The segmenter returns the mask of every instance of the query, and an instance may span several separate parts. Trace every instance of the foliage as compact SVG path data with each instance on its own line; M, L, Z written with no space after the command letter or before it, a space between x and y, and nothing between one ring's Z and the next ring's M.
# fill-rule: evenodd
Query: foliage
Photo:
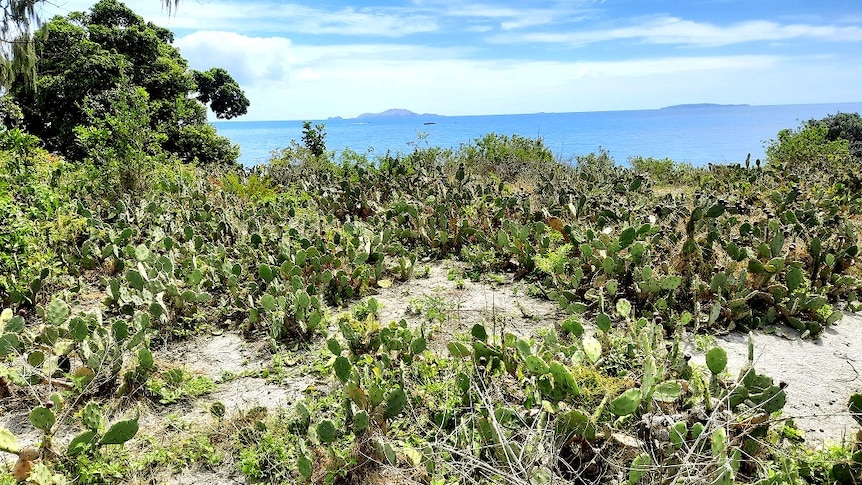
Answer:
M680 162L676 162L668 158L660 159L636 156L637 157L630 157L628 161L631 166L636 172L648 175L655 184L672 185L691 184L696 182L692 178L695 171L690 164Z
M486 135L460 147L453 163L462 164L465 169L472 174L485 176L491 173L502 181L510 183L518 181L523 183L534 177L543 170L556 170L558 166L552 153L545 145L541 138L533 139L514 134L509 136L490 133Z
M23 122L23 113L20 108L9 95L0 96L0 126L6 129L10 129L19 128Z
M862 116L858 113L837 113L818 120L811 120L807 122L807 126L823 125L827 126L826 139L830 141L834 141L843 139L849 142L851 156L862 157Z
M123 406L150 399L172 403L208 392L215 383L184 369L155 364L149 343L174 341L199 332L237 331L274 349L315 355L314 370L329 379L325 394L308 385L305 399L291 411L269 416L258 408L227 417L224 405L211 407L218 431L182 437L184 457L163 460L177 467L212 459L217 441L250 479L273 482L356 483L383 463L434 483L539 482L568 479L669 482L686 477L706 483L796 480L807 462L831 475L856 468L852 452L827 465L788 452L794 432L773 419L788 398L783 387L748 364L738 376L729 376L725 351L709 348L706 368L692 364L681 349L687 332L748 330L785 322L805 337L821 334L841 317L840 304L858 305L858 219L862 206L859 174L851 157L825 157L815 169L795 157L761 166L684 167L691 185L678 193L661 193L654 184L678 166L647 159L640 169L619 166L604 150L577 158L572 165L556 161L539 140L490 135L453 151L417 146L407 154L342 153L339 159L295 142L266 166L246 171L184 165L162 145L167 134L146 130L158 115L151 89L128 82L85 98L87 121L75 131L87 156L70 164L40 148L40 139L14 128L0 132L0 206L15 222L0 226L0 294L7 309L0 319L0 390L19 393L30 423L42 433L45 471L61 470L94 482L115 480L127 466L117 444L137 434L137 417L108 418L108 398L121 395ZM380 321L379 303L370 297L339 314L333 310L422 273L423 264L438 258L461 258L472 277L506 274L529 284L565 312L560 325L534 338L476 325L465 335L443 339L453 306L443 294L411 299L409 307L425 316L425 325ZM99 311L75 312L71 303L89 291L102 298ZM100 23L137 22L119 10L96 10ZM14 435L0 431L0 449L23 453ZM58 447L52 438L80 424L70 447Z
M198 98L203 104L208 104L219 119L231 119L246 113L249 103L237 82L222 68L213 68L205 72L193 71L194 80L197 85Z
M10 0L2 3L2 19L0 19L0 41L3 45L2 54L0 54L0 87L7 88L14 80L32 85L35 81L36 71L35 67L36 55L33 39L31 35L31 25L39 23L37 7L41 0Z
M100 197L113 200L126 193L137 195L145 189L157 162L166 156L159 144L167 139L165 135L149 129L151 115L147 92L142 88L132 88L127 86L104 92L98 104L90 98L85 99L85 103L91 106L86 112L89 124L76 126L74 130L79 143L87 155L84 162L91 171L90 180L98 181L95 187Z
M40 74L35 86L23 81L12 82L10 91L24 112L24 124L28 131L42 139L48 149L72 158L81 158L91 154L92 147L79 146L76 128L87 120L122 109L123 92L143 91L147 114L147 138L158 139L158 144L184 161L211 164L230 164L236 161L236 152L224 138L218 137L206 121L206 111L200 101L208 102L219 117L234 117L245 113L248 103L238 86L222 68L194 74L172 44L173 34L165 29L146 22L124 5L114 0L101 0L88 13L74 12L65 17L56 17L44 25L36 39L36 49L40 53L36 67ZM198 99L189 97L197 91Z
M312 126L310 121L303 122L302 138L303 144L311 153L315 157L320 157L324 155L326 151L325 142L325 138L326 134L325 129L325 125L319 124Z
M808 166L818 166L835 163L849 157L850 153L850 147L848 139L827 137L831 128L822 122L808 122L796 130L785 129L780 131L776 140L773 140L767 148L767 156L770 163L777 164L802 164Z

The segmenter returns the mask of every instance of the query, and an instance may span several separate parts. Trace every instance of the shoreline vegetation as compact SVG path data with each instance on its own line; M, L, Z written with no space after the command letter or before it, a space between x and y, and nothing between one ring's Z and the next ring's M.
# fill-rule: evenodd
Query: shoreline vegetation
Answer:
M452 150L418 144L398 155L328 151L325 124L304 123L303 136L252 170L236 165L236 150L202 120L207 105L228 117L243 114L249 103L225 70L192 71L171 44L171 31L153 26L115 0L102 0L88 12L54 18L42 28L37 91L19 79L0 100L0 451L0 485L195 482L466 485L481 484L854 484L862 480L862 388L853 375L830 383L848 433L817 444L792 419L788 383L768 374L754 356L766 333L796 338L798 353L859 320L862 271L859 255L862 216L862 116L840 112L778 133L762 160L697 168L668 159L633 157L625 167L602 150L561 162L540 138L490 133ZM842 371L812 365L801 378L817 380ZM718 343L726 333L748 341L728 351ZM55 107L51 96L79 103ZM96 78L86 66L104 67Z
M398 157L342 153L337 161L325 148L325 126L307 123L302 138L256 169L199 166L169 159L152 164L124 164L142 183L113 192L77 188L117 182L50 153L15 128L2 132L4 172L0 201L14 223L2 232L3 366L4 424L2 450L16 453L33 473L79 483L115 482L131 473L150 484L189 467L205 481L239 476L268 483L376 483L397 477L410 483L581 483L594 480L645 484L688 477L698 483L846 483L860 472L858 437L815 450L782 411L787 401L785 385L760 372L752 359L737 373L729 373L725 351L709 339L710 332L771 331L783 325L804 341L815 338L860 307L858 251L862 180L855 131L859 115L835 115L778 133L766 162L696 168L666 160L635 158L624 168L600 151L563 164L537 139L489 134L454 151L420 146ZM454 288L486 284L512 293L524 316L539 301L557 310L523 328L489 305L467 329L452 327L459 303L438 292L392 297L386 290L430 276L431 266L444 259ZM199 368L177 354L182 346L204 347L232 335L255 367ZM284 397L261 407L238 405L229 388L251 399L247 383ZM704 351L703 365L691 361L687 349L693 338ZM858 390L848 389L847 413L861 411ZM400 308L417 319L384 320ZM224 362L205 353L201 361Z

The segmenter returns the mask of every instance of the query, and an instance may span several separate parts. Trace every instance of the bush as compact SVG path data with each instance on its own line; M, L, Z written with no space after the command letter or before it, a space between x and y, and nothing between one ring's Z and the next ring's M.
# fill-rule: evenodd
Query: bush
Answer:
M461 146L455 154L455 165L463 163L466 169L473 173L483 175L492 174L501 181L514 182L520 178L535 179L537 173L546 173L550 170L555 170L561 167L551 151L539 137L534 139L517 135L508 136L490 133L481 138L477 138L472 143Z
M811 120L803 124L795 130L785 129L779 132L776 140L772 140L766 151L768 163L775 165L784 164L790 167L808 167L828 165L834 166L839 161L848 159L850 155L850 140L836 136L842 132L837 121L833 122L832 134L835 138L830 138L830 126L825 120Z
M858 113L838 113L828 116L820 120L812 120L808 122L809 125L820 124L827 126L826 138L828 141L845 140L849 141L850 151L851 155L858 158L862 157L862 116Z
M151 173L159 159L163 159L167 156L162 150L160 144L166 136L150 128L150 110L148 93L143 89L129 86L112 90L98 97L88 97L83 103L88 106L86 113L89 119L87 125L80 125L75 128L78 141L85 153L85 162L90 168L90 181L96 182L94 188L98 195L113 201L126 193L139 194L147 188Z
M693 175L694 169L690 164L681 162L676 162L669 158L658 159L650 157L635 156L628 159L629 163L636 172L649 175L652 180L659 184L670 184L674 185L691 183Z

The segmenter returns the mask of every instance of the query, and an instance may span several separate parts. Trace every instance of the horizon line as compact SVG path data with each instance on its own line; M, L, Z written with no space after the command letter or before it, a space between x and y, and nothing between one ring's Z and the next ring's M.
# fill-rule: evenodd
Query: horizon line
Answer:
M740 103L741 104L703 102L697 103L684 103L654 108L645 108L602 110L570 111L544 111L528 113L467 114L448 115L432 113L415 113L410 118L432 117L449 118L504 116L523 116L547 114L607 113L616 112L647 111L657 111L677 107L711 107L715 108L746 107L802 106L857 104L862 104L862 100L857 101L844 101L805 103L765 104L761 105ZM276 119L244 120L240 119L224 120L208 120L209 123L219 123L223 124L253 122L324 122L333 120L346 121L359 119L361 115L382 113L394 109L399 109L413 112L406 108L390 108L381 112L375 113L363 113L354 117L344 117L337 115L326 118ZM384 117L376 119L403 119L396 117L388 118ZM367 121L373 121L374 117Z

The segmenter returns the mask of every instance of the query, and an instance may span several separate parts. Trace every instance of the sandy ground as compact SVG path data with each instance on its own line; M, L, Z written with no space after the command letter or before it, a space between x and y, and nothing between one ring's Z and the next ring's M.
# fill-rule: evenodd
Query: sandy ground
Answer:
M463 265L452 262L428 263L428 273L378 291L379 319L383 324L404 319L412 326L424 325L433 332L430 342L432 350L444 352L445 345L454 335L467 333L476 322L497 333L510 332L527 338L565 318L555 303L529 295L529 286L512 280L511 275L494 276L475 283L463 275ZM848 314L816 340L800 340L794 330L784 329L776 334L755 333L755 367L760 372L787 383L788 400L783 416L793 418L811 446L850 438L859 428L847 411L848 397L855 392L862 392L862 316ZM228 416L260 405L271 410L293 407L309 388L325 389L332 383L310 372L302 362L286 371L280 381L262 378L261 370L270 367L272 357L263 343L248 342L239 335L227 332L221 335L201 335L156 352L157 362L185 366L188 370L211 377L217 384L215 391L193 402L169 406L154 405L150 413L142 417L142 434L160 435L164 430L166 416L179 414L188 422L206 424L214 419L207 410L214 401L224 403ZM0 403L0 425L9 428L27 442L39 439L26 418L26 411L7 399ZM171 483L242 483L237 470L186 470L168 479ZM734 333L714 338L728 353L730 371L735 374L747 363L747 334ZM696 360L703 361L703 355L691 348Z
M829 443L840 443L844 438L852 439L859 427L849 414L847 406L850 395L862 391L862 377L859 373L862 369L862 316L848 313L841 321L826 330L820 338L804 340L798 339L798 332L792 329L782 329L776 334L766 334L758 332L754 333L755 357L754 366L758 372L787 383L787 403L784 409L783 416L792 418L799 429L805 432L806 441L813 446ZM748 352L748 335L739 333L716 337L716 343L728 352L728 368L735 376L746 363ZM703 363L703 354L694 356Z
M488 330L498 335L508 332L523 337L531 337L536 330L550 328L565 316L554 302L530 296L526 285L513 281L512 275L505 274L475 282L464 276L449 278L450 271L458 275L466 266L461 263L446 261L429 264L430 270L428 276L418 276L422 271L417 269L412 280L381 290L374 297L380 304L379 321L383 324L404 319L412 326L417 327L423 324L433 332L431 343L432 349L443 349L454 335L466 333L477 323L483 323ZM446 316L442 322L440 318L433 318L434 314Z

